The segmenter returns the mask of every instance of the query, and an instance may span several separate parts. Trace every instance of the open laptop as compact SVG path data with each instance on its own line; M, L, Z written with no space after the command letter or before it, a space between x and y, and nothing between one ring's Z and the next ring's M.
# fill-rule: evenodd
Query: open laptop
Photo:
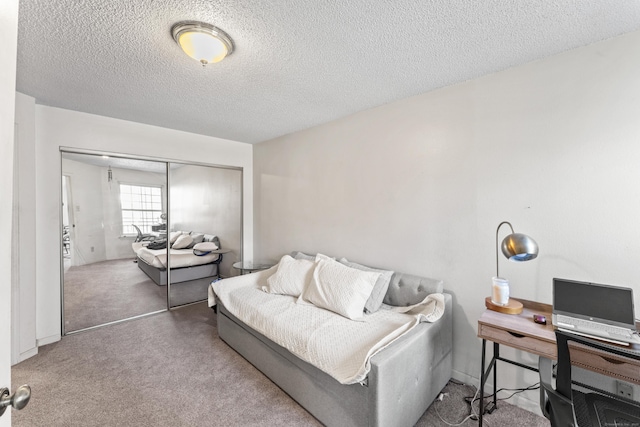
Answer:
M629 288L553 278L553 304L552 323L556 328L572 333L595 338L623 345L640 346L640 336L636 329L633 299L633 290Z

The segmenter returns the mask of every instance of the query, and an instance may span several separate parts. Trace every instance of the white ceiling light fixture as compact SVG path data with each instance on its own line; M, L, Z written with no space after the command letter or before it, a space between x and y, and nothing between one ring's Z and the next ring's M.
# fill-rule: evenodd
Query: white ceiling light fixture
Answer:
M225 32L210 24L194 21L184 21L175 24L172 28L172 35L175 41L187 55L198 61L204 66L210 63L218 63L233 52L233 43L231 39Z

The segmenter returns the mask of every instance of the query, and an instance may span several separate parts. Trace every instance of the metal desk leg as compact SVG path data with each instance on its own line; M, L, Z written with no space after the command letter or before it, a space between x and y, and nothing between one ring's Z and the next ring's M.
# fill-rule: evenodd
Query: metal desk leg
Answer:
M479 427L482 427L483 423L484 401L484 385L486 380L485 369L486 345L486 341L484 338L482 341L481 372L480 389L479 414ZM470 403L473 404L473 401Z
M487 406L490 413L497 408L497 392L498 388L497 383L497 362L498 360L523 368L536 372L538 372L538 369L521 363L500 357L499 348L499 343L495 342L493 344L493 356L485 370L486 354L486 339L482 339L482 364L479 395L480 393L479 416L478 414L479 427L482 427L483 423L483 416ZM493 368L493 378L494 388L493 401L486 405L484 403L484 388L489 375Z
M488 367L485 370L486 354L486 340L483 338L482 347L482 361L480 385L480 397L478 421L479 421L479 427L482 427L483 423L483 416L485 411L484 398L484 390L486 382L491 371L493 368L493 377L494 387L497 391L497 371L496 360L504 360L499 358L499 344L494 342L493 351L493 355ZM493 406L492 410L497 407L497 394L494 392L493 401Z
M489 408L491 412L497 408L497 364L495 364L493 368L493 381L494 387L493 404L493 408ZM499 344L495 342L494 341L493 351L494 349L493 357L493 361L498 360L500 359L499 350Z

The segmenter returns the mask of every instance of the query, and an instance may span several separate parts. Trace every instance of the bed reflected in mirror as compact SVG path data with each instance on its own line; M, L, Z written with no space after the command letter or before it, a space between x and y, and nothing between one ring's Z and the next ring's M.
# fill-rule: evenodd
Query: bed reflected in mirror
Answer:
M162 219L167 210L166 163L79 153L62 152L62 218L63 314L65 334L161 310L167 309L167 288L158 286L138 267L136 251L166 237L166 222Z

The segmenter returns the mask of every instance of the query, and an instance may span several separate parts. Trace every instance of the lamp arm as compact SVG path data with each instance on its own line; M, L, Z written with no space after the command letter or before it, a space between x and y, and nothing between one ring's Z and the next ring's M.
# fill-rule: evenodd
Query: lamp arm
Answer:
M500 277L499 274L499 263L498 244L499 246L498 237L499 231L502 225L507 224L511 228L511 232L513 235L514 231L514 230L511 224L507 221L502 221L498 226L496 232L496 277Z

